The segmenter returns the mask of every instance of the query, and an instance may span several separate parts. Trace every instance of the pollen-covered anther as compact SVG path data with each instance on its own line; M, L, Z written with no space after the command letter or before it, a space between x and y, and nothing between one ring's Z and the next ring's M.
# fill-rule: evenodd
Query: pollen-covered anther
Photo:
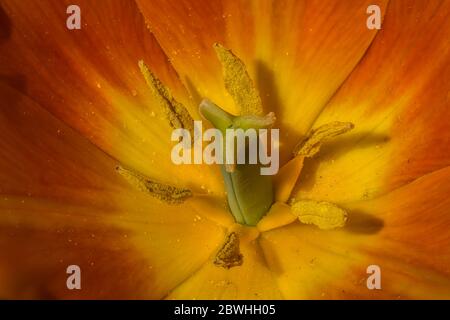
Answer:
M168 204L180 204L193 195L189 189L175 187L157 182L151 180L146 177L138 172L131 169L127 169L121 166L117 166L116 169L130 184L138 190L146 193Z
M327 230L344 227L347 220L347 212L334 204L327 202L319 202L311 200L293 200L291 203L291 212L298 217L299 221L305 224L312 224L323 230Z
M319 152L321 146L326 140L337 136L345 133L353 129L354 125L349 122L340 122L336 121L336 122L329 123L312 130L304 140L302 141L295 147L293 152L294 156L312 157Z
M145 79L147 84L150 89L152 94L160 106L164 111L166 117L169 121L170 126L175 129L183 128L189 130L193 138L194 134L194 121L186 107L175 99L168 88L150 71L143 61L139 61L139 68Z
M221 267L228 269L238 266L242 265L243 261L243 256L240 252L239 243L239 235L235 232L231 232L227 237L223 246L216 255L214 262L215 265Z
M223 76L224 78L225 87L232 97L237 107L240 107L240 115L254 115L259 116L263 114L262 102L258 91L247 71L245 65L231 50L226 48L220 44L216 43L214 46L217 56L222 65Z

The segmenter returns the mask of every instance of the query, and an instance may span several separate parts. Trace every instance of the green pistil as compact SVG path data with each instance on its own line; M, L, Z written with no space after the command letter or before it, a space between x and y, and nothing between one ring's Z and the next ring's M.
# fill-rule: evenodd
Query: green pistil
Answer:
M230 170L230 166L221 165L221 170L226 188L229 207L236 221L241 224L251 226L255 226L258 222L268 211L274 201L272 181L271 176L261 175L260 170L261 164L235 164ZM251 115L241 116L234 116L228 113L210 101L204 100L200 105L200 112L205 118L211 122L213 126L221 131L225 140L226 136L226 129L261 129L270 127L273 123L275 119L274 115L270 114L264 117ZM223 146L227 145L226 140Z

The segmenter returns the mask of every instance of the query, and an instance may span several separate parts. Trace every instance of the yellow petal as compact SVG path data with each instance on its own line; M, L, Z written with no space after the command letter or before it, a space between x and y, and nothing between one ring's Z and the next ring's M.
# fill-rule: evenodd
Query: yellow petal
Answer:
M219 225L224 227L228 227L234 224L234 219L231 213L226 199L224 198L205 195L195 195L197 196L187 199L186 204L192 208L203 217L208 219Z
M227 269L214 265L212 258L208 261L196 272L168 295L166 299L272 299L281 299L282 297L271 272L266 265L265 259L257 242L253 241L241 241L240 248L243 258L243 265Z

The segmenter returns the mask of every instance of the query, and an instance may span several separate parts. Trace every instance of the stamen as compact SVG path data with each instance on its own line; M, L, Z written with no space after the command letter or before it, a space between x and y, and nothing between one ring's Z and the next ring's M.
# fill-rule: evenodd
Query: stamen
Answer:
M354 125L349 122L331 122L333 123L326 124L316 129L312 130L308 136L293 149L294 156L298 156L311 157L318 153L323 142L328 139L345 133L353 129Z
M156 182L151 180L147 178L141 174L133 170L125 168L121 166L117 166L116 169L129 183L137 189L143 192L147 193L165 203L170 204L180 204L193 195L189 189L179 188L172 186Z
M247 71L244 63L230 50L224 47L220 44L217 43L213 45L217 55L222 65L225 87L232 97L235 103L240 109L241 115L262 115L263 113L261 98L254 84Z
M243 256L240 252L239 245L239 235L235 232L231 232L227 237L225 243L221 249L220 249L215 258L214 263L216 265L224 268L229 269L233 267L242 265L243 261Z
M175 100L170 91L148 68L142 60L139 63L139 67L153 95L157 100L159 104L163 109L168 120L172 128L176 129L183 128L190 131L192 137L194 137L194 124L193 119L184 105Z
M312 224L323 230L328 230L337 228L345 226L347 219L347 212L333 204L328 202L318 202L310 200L302 200L296 201L294 200L291 204L292 213L298 217L299 221L305 224Z

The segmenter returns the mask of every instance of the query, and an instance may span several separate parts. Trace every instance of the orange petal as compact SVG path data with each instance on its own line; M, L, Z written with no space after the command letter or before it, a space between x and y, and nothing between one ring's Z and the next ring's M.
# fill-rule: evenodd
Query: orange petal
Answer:
M401 1L391 1L383 27L362 61L320 116L315 126L334 121L349 121L355 124L355 128L350 134L337 138L324 146L318 157L306 162L296 196L342 203L362 199L369 199L399 187L423 175L446 166L450 165L450 154L448 147L450 140L450 94L450 45L448 40L450 36L450 3L439 1L419 1L412 3Z
M138 0L139 7L146 18L147 23L188 87L200 97L207 97L222 107L232 112L238 111L224 88L220 65L212 48L214 42L220 42L230 49L244 61L252 78L258 85L266 111L274 111L280 121L280 126L286 131L282 135L282 141L285 145L281 162L287 161L291 151L301 136L305 134L320 111L360 60L377 32L366 28L366 9L373 1L346 2L340 1L315 2L309 1L177 1L146 1ZM376 1L384 12L387 1Z
M162 297L197 270L209 257L221 243L223 232L221 228L205 219L196 219L197 213L187 207L175 208L153 203L151 199L138 196L134 198L130 195L121 198L114 194L96 194L97 206L89 206L34 197L19 197L3 195L0 199L0 295L5 298L49 298L58 299L139 298L154 299ZM81 269L81 290L68 290L66 286L67 275L66 268L70 265L78 265ZM102 201L109 196L110 205L106 206Z
M174 207L161 204L148 195L130 190L127 184L115 171L116 162L70 128L62 123L21 93L0 83L0 99L3 103L0 109L0 128L3 138L0 143L0 296L4 298L160 298L186 278L203 263L221 243L222 228L204 217L208 212L198 212L188 205ZM66 268L72 264L80 265L82 272L82 291L69 291L66 286Z
M201 179L208 180L204 188L222 192L219 170L198 166L188 169L173 165L170 158L170 152L173 145L171 141L171 129L146 84L138 68L138 61L142 59L172 91L179 101L184 103L193 113L196 109L165 55L154 38L149 32L142 16L135 3L125 0L112 0L107 3L84 0L76 2L81 9L82 30L69 30L66 26L66 9L72 1L26 1L2 1L2 25L8 25L10 32L2 41L2 54L0 58L0 70L1 80L7 82L28 95L40 105L87 137L94 143L121 162L165 183L179 184L200 189Z
M0 130L2 137L0 144L0 194L10 194L49 197L61 199L79 199L83 196L87 199L96 199L90 192L97 190L103 190L116 191L125 189L126 183L113 171L117 163L82 136L47 112L26 96L0 82L0 99L2 103L0 110Z
M445 168L422 178L387 195L371 201L355 203L344 208L350 213L346 228L335 231L321 231L308 226L297 224L263 233L261 244L270 267L277 276L279 287L286 298L296 299L301 298L341 298L387 298L391 299L406 298L431 298L450 299L450 234L447 229L450 222L450 201L448 197L450 190L450 168ZM381 269L381 290L368 290L366 283L369 276L366 270L369 265L378 265Z

